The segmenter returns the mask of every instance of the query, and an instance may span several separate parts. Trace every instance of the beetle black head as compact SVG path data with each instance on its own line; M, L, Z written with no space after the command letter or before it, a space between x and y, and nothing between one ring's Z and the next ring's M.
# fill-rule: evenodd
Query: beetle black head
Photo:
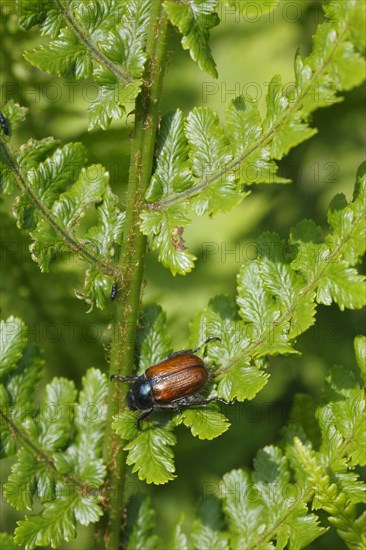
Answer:
M134 392L131 390L129 390L126 396L126 402L129 409L134 411L139 409L139 407L137 406Z
M146 410L154 406L154 400L151 386L147 379L141 376L134 383L132 387L127 394L126 399L127 406L132 410Z

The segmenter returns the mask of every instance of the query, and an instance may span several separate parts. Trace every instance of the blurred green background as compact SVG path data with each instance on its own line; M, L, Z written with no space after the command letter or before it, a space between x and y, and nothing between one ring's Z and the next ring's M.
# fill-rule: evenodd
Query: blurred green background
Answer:
M286 239L292 226L304 218L312 218L326 230L326 209L332 197L341 191L351 198L357 168L363 160L364 101L365 89L360 88L345 94L343 103L315 112L312 124L319 129L318 135L293 150L280 164L281 175L292 178L293 185L252 186L251 195L235 211L212 218L197 218L185 234L188 247L198 258L194 271L186 277L174 277L158 263L156 253L147 253L144 304L160 303L167 313L173 349L188 347L189 323L216 293L234 295L236 274L251 244L262 231L272 230ZM277 442L296 391L308 392L316 400L327 368L337 362L353 368L353 337L365 330L365 319L361 312L340 312L338 308L320 306L316 325L298 339L299 357L280 357L271 361L269 383L253 402L236 406L228 412L233 424L232 429L216 441L204 442L194 439L186 429L179 429L176 451L177 480L163 487L146 487L133 476L129 484L132 498L139 489L152 494L160 535L166 541L175 522L184 513L187 532L200 504L217 485L221 476L232 468L249 467L258 448ZM264 114L267 83L278 72L287 86L293 81L293 61L298 46L303 56L310 52L312 35L322 18L321 3L305 0L288 2L283 0L272 13L263 15L244 13L236 15L221 5L222 24L211 32L211 44L220 77L216 82L200 71L181 47L178 32L171 32L162 106L162 113L180 107L186 113L196 105L206 105L217 111L222 121L226 103L236 95L248 93L257 98ZM42 274L30 258L28 237L17 229L11 211L11 201L6 197L1 203L1 252L2 256L1 299L2 317L20 316L30 328L30 340L39 344L46 359L45 384L57 375L73 378L78 386L85 370L93 365L107 373L109 326L113 319L114 304L108 302L105 310L86 313L87 306L75 297L73 290L82 288L84 265L66 258L54 265L50 273ZM129 159L129 138L134 116L112 124L110 130L87 133L88 98L92 99L96 88L90 83L56 78L31 67L22 57L24 51L37 45L43 40L36 31L25 33L19 29L12 1L3 6L2 29L1 106L10 98L29 108L29 116L10 144L15 148L31 137L39 139L52 135L63 142L80 141L87 147L90 162L102 163L110 172L112 189L119 197L123 206ZM331 529L313 548L343 548ZM2 515L6 530L12 530L19 515L4 505ZM82 529L78 538L63 547L82 549L87 547L88 529ZM207 243L215 243L217 253L205 256ZM6 464L2 470L6 475L10 465Z

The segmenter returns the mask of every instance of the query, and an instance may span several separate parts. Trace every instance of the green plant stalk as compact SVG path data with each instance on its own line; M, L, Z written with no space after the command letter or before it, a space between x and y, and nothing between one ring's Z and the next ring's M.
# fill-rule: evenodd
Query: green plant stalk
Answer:
M144 205L144 196L151 177L156 134L159 118L159 100L161 95L167 49L168 21L160 0L153 0L151 4L150 21L147 42L147 59L142 90L136 100L134 134L131 150L131 158L126 200L126 212L122 250L119 264L120 272L119 288L112 344L109 375L117 373L123 377L132 373L135 353L136 332L138 321L146 243L146 237L141 233L139 224L141 211ZM121 441L111 427L112 417L124 401L126 388L118 384L110 384L104 448L104 456L108 471L104 492L107 513L101 525L104 547L113 550L119 547L121 523L126 503L124 492L126 471L126 456L123 452Z

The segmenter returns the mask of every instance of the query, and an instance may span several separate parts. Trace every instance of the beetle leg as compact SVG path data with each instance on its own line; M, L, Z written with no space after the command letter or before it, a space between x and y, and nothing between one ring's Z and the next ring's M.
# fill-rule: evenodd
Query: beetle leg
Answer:
M135 381L140 377L136 376L131 376L121 377L117 375L113 374L115 375L111 375L110 380L117 379L122 382L133 382Z
M198 401L190 403L183 405L185 408L199 406L208 404L212 402L218 402L222 403L226 405L233 405L236 401L236 399L233 399L233 400L229 402L225 400L222 398L217 397L213 397L213 398Z
M166 359L170 359L175 358L180 356L189 354L190 356L193 352L193 350L179 350L181 351L174 352L167 357Z
M208 343L212 341L221 341L221 338L213 336L214 337L210 337L203 342L200 346L193 350L191 350L191 353L196 353L198 351Z
M197 352L198 351L208 343L215 340L220 341L221 341L221 338L217 337L210 337L204 341L200 346L195 349L191 349L178 351L173 353L166 358L168 359L178 357L187 354L191 355Z
M206 404L214 401L222 403L228 405L233 405L236 401L236 399L233 399L233 400L229 402L225 400L222 398L216 397L214 397L204 401L204 404Z
M150 408L150 409L143 411L141 415L139 417L136 424L137 429L140 430L141 428L140 424L142 420L146 418L153 412L153 408Z

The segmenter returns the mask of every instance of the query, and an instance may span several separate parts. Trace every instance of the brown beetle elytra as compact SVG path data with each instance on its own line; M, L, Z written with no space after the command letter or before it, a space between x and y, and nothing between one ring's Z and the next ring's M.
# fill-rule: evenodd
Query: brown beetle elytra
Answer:
M202 359L192 354L186 353L183 355L169 358L156 365L148 368L145 372L145 376L149 381L153 389L154 400L161 404L168 403L193 394L201 390L208 380L208 372L204 364Z

